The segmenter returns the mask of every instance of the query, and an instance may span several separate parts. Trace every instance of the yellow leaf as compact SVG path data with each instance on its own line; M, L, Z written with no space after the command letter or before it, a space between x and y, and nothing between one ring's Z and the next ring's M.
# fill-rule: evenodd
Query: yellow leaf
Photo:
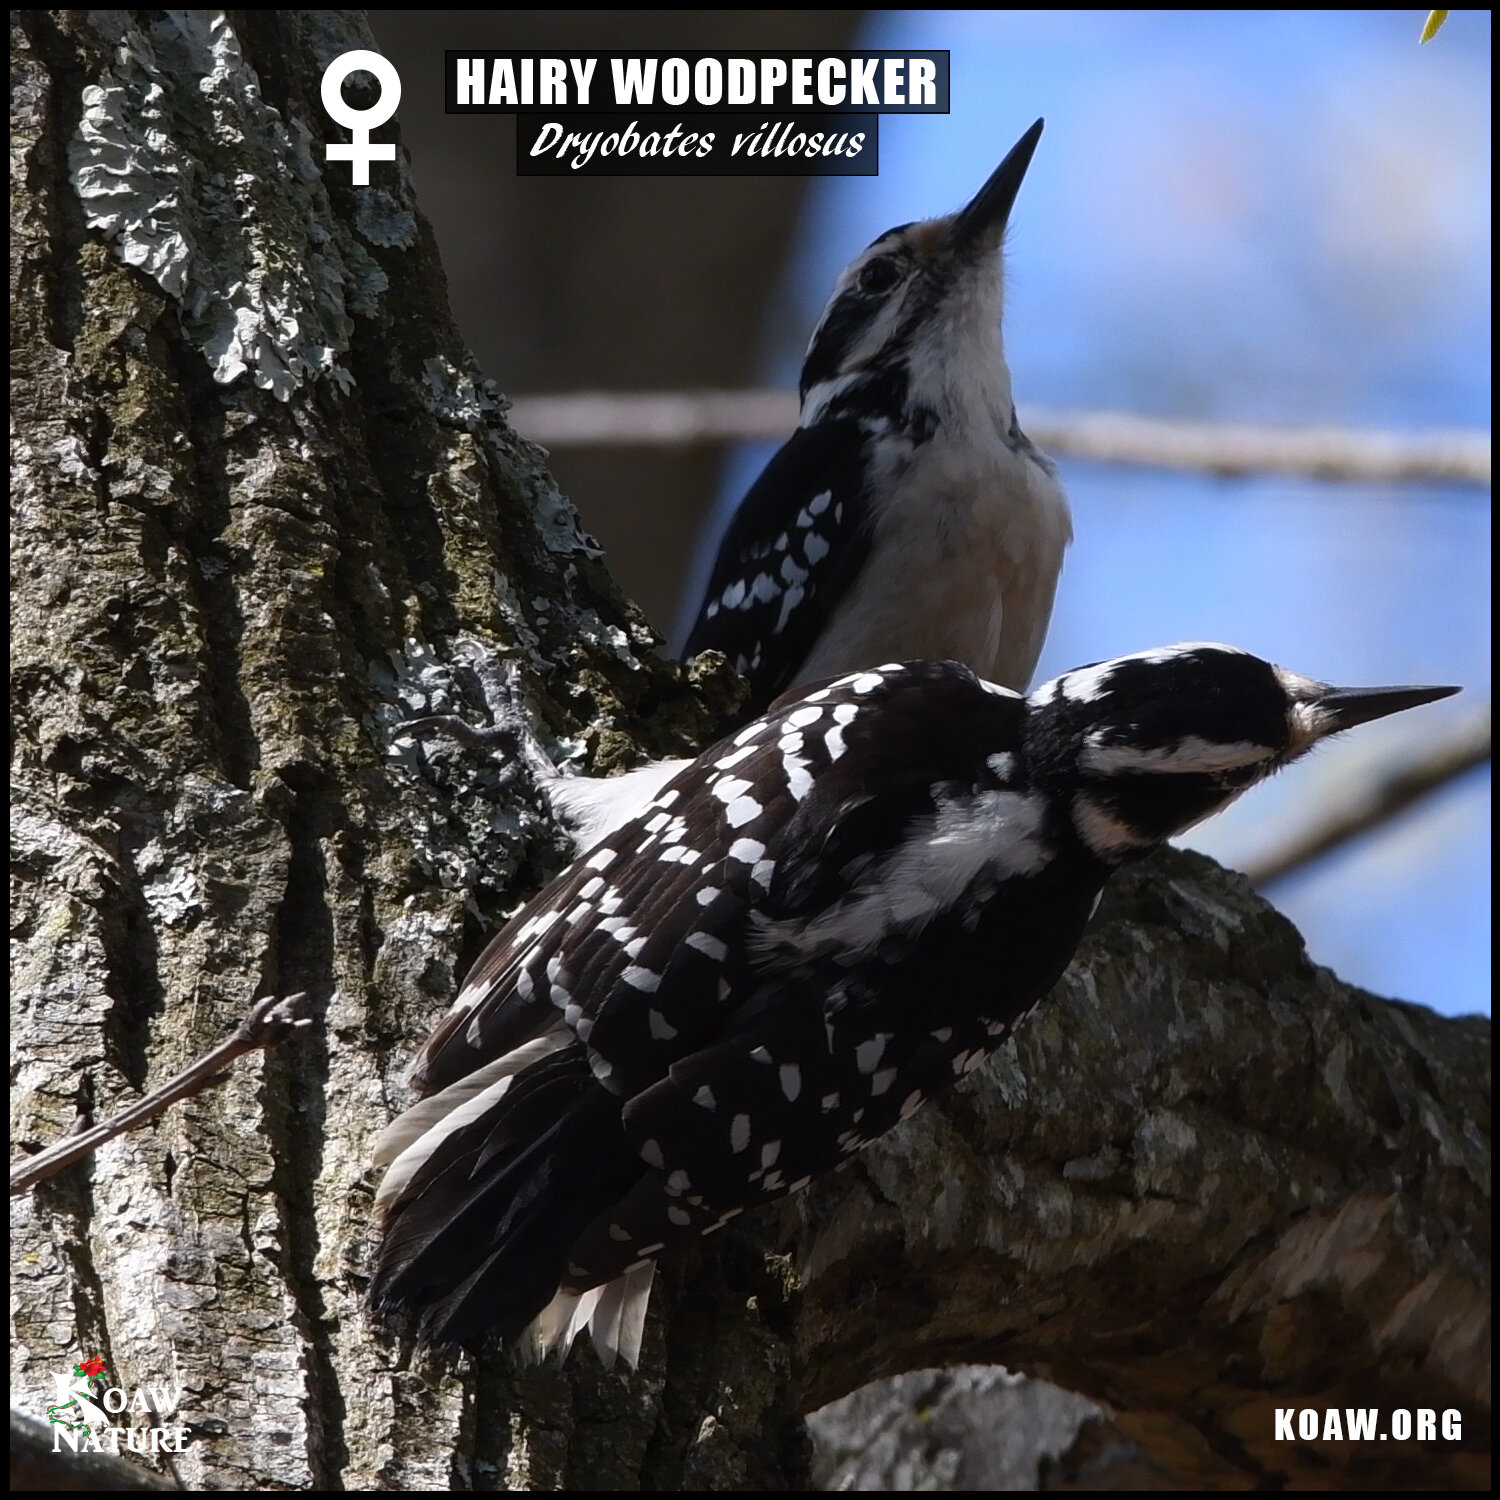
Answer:
M1446 10L1433 10L1429 12L1420 37L1420 43L1424 44L1436 36L1450 13Z

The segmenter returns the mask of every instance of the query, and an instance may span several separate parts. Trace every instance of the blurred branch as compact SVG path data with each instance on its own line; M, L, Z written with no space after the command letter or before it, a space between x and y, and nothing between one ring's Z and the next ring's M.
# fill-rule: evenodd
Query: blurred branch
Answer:
M1379 430L1176 421L1119 413L1027 409L1025 430L1044 451L1058 457L1233 475L1269 473L1345 481L1446 483L1487 487L1491 480L1491 442L1489 432L1456 430L1407 433ZM672 447L732 441L781 440L797 421L797 396L788 390L633 393L592 392L515 398L510 420L518 431L546 447Z
M1441 431L1410 433L1364 429L1175 421L1124 414L1032 411L1025 429L1043 450L1060 457L1206 472L1223 476L1269 473L1339 481L1447 483L1488 487L1491 481L1491 442L1489 432Z
M180 1485L169 1475L159 1475L107 1451L55 1451L52 1427L13 1407L10 1416L10 1477L12 1490L26 1492L67 1491L75 1493L94 1491L180 1490Z
M1250 865L1246 872L1256 887L1263 887L1298 870L1341 845L1388 822L1407 807L1491 759L1491 709L1488 705L1446 738L1430 745L1424 754L1401 765L1387 769L1358 789L1345 803L1272 854Z
M689 392L612 393L592 392L514 398L510 419L514 428L523 435L548 447L632 446L682 446L732 441L784 440L798 420L798 396L793 390L704 391Z

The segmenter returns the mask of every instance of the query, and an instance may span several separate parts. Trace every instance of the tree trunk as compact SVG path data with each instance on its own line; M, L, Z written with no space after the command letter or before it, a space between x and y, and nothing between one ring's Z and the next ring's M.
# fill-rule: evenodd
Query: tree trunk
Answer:
M512 394L591 388L612 391L744 388L757 384L778 341L766 335L778 281L814 179L793 177L517 177L514 116L445 116L440 96L444 49L456 47L713 50L750 47L807 51L851 46L863 12L825 9L728 10L706 9L372 11L374 33L406 81L399 121L424 211L438 233L457 324L486 372ZM672 448L561 448L550 460L561 484L607 549L611 573L657 628L670 632L701 532L717 523L712 502L729 445L718 443ZM799 348L807 328L787 342Z
M701 743L734 699L735 684L711 662L689 675L662 660L543 467L455 337L433 244L397 166L377 164L368 189L323 166L322 67L371 39L350 12L22 12L12 17L13 589L13 1143L24 1152L129 1101L226 1035L259 992L311 992L318 1028L240 1066L222 1084L13 1203L13 1386L34 1416L56 1399L51 1378L98 1354L114 1387L181 1381L190 1441L170 1467L191 1488L808 1488L804 1412L882 1374L960 1360L1004 1361L1101 1400L1154 1461L1205 1484L1483 1482L1488 1473L1488 1027L1362 996L1309 964L1294 931L1235 878L1196 858L1170 855L1119 884L1068 977L1018 1041L965 1086L799 1202L667 1262L639 1374L607 1373L583 1350L563 1369L517 1370L504 1354L439 1363L369 1321L371 1139L405 1100L400 1072L500 916L557 864L561 847L524 775L400 732L421 713L485 714L473 652L515 662L545 732L601 770ZM1340 1403L1463 1409L1463 1444L1276 1444L1270 1407Z

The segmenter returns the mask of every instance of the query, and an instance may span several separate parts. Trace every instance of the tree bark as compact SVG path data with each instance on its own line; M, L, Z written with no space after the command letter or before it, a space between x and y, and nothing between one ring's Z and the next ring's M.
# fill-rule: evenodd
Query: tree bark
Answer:
M13 590L13 1150L30 1151L136 1097L222 1038L264 991L311 993L321 1025L13 1203L13 1386L34 1416L55 1400L52 1377L97 1354L119 1388L180 1379L191 1437L173 1472L191 1488L808 1488L804 1412L882 1374L959 1360L1005 1361L1103 1401L1153 1460L1204 1483L1479 1483L1488 1477L1488 1027L1369 998L1309 964L1294 931L1241 882L1200 859L1170 855L1119 884L1065 982L1014 1045L949 1098L795 1204L667 1261L639 1373L604 1373L586 1350L561 1369L519 1370L502 1354L440 1362L370 1322L362 1305L372 1259L370 1141L405 1100L401 1071L501 916L558 864L562 848L525 774L401 734L406 718L444 711L484 718L473 651L515 662L545 733L599 771L702 743L735 699L736 683L712 660L687 673L663 660L545 470L456 338L435 250L397 163L359 189L322 162L321 69L370 36L351 12L15 12L12 21ZM1340 1403L1463 1408L1462 1445L1372 1445L1368 1454L1273 1442L1271 1406Z
M1309 962L1297 931L1240 878L1195 855L1169 852L1114 881L1068 974L1015 1040L971 1080L864 1154L858 1168L815 1183L790 1230L800 1281L798 1403L809 1409L873 1377L960 1361L994 1361L1097 1400L1152 1462L1194 1488L1489 1485L1489 1022L1373 998ZM1321 1442L1322 1412L1333 1407L1460 1409L1463 1444ZM1276 1407L1319 1410L1320 1441L1276 1442Z
M853 46L862 11L821 9L631 9L371 12L374 32L406 81L399 121L422 204L442 247L454 316L481 365L507 392L566 391L581 385L615 391L747 386L756 382L781 341L766 334L780 274L815 179L790 177L519 177L515 171L515 117L444 115L440 95L444 49L452 47L713 50L750 47L807 51ZM629 443L594 451L558 450L550 465L607 551L612 574L658 629L671 632L702 532L717 525L713 502L729 444L719 443L646 451ZM807 328L785 341L799 349Z

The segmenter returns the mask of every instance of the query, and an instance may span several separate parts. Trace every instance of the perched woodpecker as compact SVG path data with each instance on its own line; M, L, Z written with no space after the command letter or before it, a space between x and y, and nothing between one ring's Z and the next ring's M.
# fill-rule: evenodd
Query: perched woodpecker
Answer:
M422 1100L387 1128L378 1149L384 1234L373 1292L378 1304L414 1315L425 1337L469 1343L492 1331L545 1353L589 1327L602 1358L636 1361L655 1258L672 1241L716 1231L746 1209L797 1190L888 1130L987 1057L1063 974L1111 872L1213 813L1332 733L1454 693L1454 688L1333 689L1226 646L1190 644L1074 669L1024 698L952 662L918 661L861 671L781 701L678 772L648 804L544 889L485 950L412 1069Z
M894 228L878 238L842 272L808 345L800 378L800 424L741 501L724 538L684 654L717 648L749 679L751 715L794 686L897 658L953 659L1001 685L1024 691L1040 656L1072 521L1055 469L1020 431L1002 344L1002 244L1008 217L1043 128L1039 119L1019 141L970 203L956 214Z
M683 655L718 648L750 682L747 717L799 684L897 659L952 659L1003 686L1025 690L1042 650L1065 549L1072 537L1070 510L1052 464L1027 440L1018 423L1002 341L1002 242L1010 212L1043 129L1039 119L1022 137L970 203L956 214L894 228L881 236L842 272L809 343L801 372L801 422L740 503L724 539ZM609 780L540 774L540 784L581 850L632 816L687 763L670 760Z

